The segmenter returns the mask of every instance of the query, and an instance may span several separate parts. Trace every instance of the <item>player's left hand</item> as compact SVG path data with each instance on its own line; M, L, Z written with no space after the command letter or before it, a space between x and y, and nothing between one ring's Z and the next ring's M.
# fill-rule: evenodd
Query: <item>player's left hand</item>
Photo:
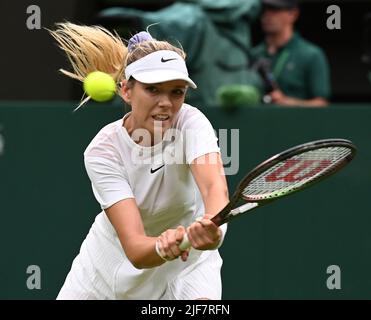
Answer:
M215 249L218 245L220 241L222 236L222 232L220 228L211 221L209 216L205 215L202 219L198 219L187 228L187 234L190 242L193 248L200 250L210 250Z
M186 231L183 226L178 226L177 229L169 229L165 231L158 237L159 245L159 250L163 259L170 261L175 259L181 257L182 261L186 261L188 257L189 253L189 249L182 251L178 247L182 240Z

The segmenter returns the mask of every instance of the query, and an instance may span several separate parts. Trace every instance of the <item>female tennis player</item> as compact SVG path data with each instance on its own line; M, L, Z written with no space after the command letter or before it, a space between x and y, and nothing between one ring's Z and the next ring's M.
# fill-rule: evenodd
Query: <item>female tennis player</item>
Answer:
M98 70L111 74L119 85L117 90L131 109L124 117L104 127L89 144L84 153L85 166L92 185L93 192L103 211L96 218L74 262L57 299L221 299L221 271L222 260L217 249L222 243L226 230L226 226L218 227L209 220L228 203L228 191L216 137L210 122L198 109L184 103L187 87L196 88L195 84L188 76L183 50L167 42L154 40L147 31L136 34L128 42L127 48L120 37L99 26L81 26L66 22L61 24L51 33L65 52L73 68L73 72L63 71L66 75L82 81L88 73ZM186 232L192 246L192 250L180 251L179 245Z

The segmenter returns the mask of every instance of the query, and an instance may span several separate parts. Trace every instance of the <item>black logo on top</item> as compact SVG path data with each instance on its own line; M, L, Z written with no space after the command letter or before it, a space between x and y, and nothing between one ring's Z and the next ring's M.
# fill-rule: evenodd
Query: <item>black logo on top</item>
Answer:
M164 59L162 56L161 61L162 62L164 63L172 60L177 60L177 58Z
M150 172L151 174L155 173L157 171L163 167L164 167L164 163L163 165L155 169L152 169L151 167Z

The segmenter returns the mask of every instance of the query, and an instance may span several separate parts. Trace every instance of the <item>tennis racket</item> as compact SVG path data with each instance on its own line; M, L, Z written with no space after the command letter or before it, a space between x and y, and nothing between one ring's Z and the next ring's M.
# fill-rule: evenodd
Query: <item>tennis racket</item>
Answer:
M343 139L325 139L311 142L296 146L274 156L261 163L246 175L241 181L226 207L211 219L217 226L219 226L251 210L262 206L293 193L304 189L324 179L337 172L350 162L354 157L356 153L356 148L351 141ZM183 251L191 246L186 233L179 247Z

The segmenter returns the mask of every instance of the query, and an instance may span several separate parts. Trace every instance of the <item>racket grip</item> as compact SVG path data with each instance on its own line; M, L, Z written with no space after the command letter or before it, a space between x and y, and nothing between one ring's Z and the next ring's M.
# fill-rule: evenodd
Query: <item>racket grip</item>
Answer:
M183 238L181 243L179 244L179 248L181 251L185 251L187 249L191 247L191 245L188 238L187 234L185 234Z

